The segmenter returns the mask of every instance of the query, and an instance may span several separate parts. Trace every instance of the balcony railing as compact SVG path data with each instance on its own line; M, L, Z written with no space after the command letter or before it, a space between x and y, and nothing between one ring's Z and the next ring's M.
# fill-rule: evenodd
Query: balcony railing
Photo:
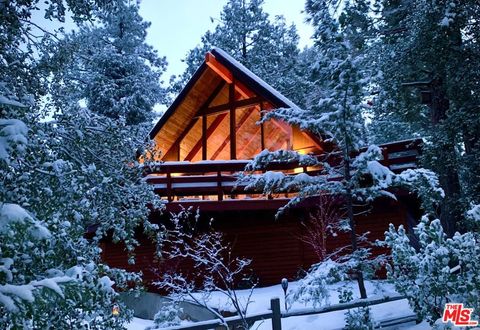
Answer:
M246 184L237 183L238 173L244 170L249 160L227 160L222 161L176 162L168 162L160 163L152 169L146 177L147 182L153 185L156 192L169 202L184 202L191 203L208 201L212 202L267 199L280 199L284 201L294 194L280 194L273 196L263 196L258 192L245 190ZM389 167L394 173L410 168L416 168L418 155L420 154L422 141L421 139L394 142L382 145L383 156L382 165ZM289 175L295 175L302 172L314 175L320 173L319 168L311 167L301 167L298 163L290 162L288 163L272 163L267 170L280 171Z

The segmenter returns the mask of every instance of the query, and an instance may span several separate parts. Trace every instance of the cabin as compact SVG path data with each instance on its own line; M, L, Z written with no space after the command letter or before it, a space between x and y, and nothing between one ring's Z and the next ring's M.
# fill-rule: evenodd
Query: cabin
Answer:
M331 150L331 146L318 136L278 120L271 120L262 124L258 123L264 113L283 107L298 108L295 104L222 50L215 48L206 54L205 59L181 92L150 132L150 138L155 141L159 152L159 165L145 177L165 202L166 210L162 215L152 211L151 221L160 222L166 214L190 207L200 210L200 217L213 220L212 226L223 233L232 247L234 255L252 259L251 267L261 286L277 284L284 278L294 280L319 259L314 250L302 237L308 229L304 224L318 205L317 199L311 198L275 218L277 210L286 204L296 193L265 196L258 192L245 190L245 186L236 184L238 172L243 171L248 161L264 149L272 150L289 149L304 154L321 155ZM408 224L414 219L418 204L413 197L404 192L396 191L399 200L384 199L374 202L370 212L357 218L359 232L370 231L370 239L382 238L389 223ZM150 285L162 271L162 262L154 259L155 246L145 237L139 237L141 244L136 250L137 260L135 265L129 265L121 245L106 242L102 245L105 260L112 266L143 272L147 287L155 292L155 287ZM383 163L393 171L415 168L421 145L421 140L408 140L383 145ZM303 172L312 173L319 169L302 167L294 163L277 164L271 169L293 175ZM330 251L349 244L349 238L339 236L328 240L326 248Z

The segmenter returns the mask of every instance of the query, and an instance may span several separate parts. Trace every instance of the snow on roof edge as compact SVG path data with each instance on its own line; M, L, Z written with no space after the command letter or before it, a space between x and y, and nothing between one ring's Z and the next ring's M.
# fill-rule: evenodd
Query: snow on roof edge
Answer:
M228 61L230 64L236 67L252 80L253 80L263 88L286 105L292 108L297 110L301 110L301 108L270 85L247 68L242 64L235 59L222 49L214 46L211 50L221 56L224 60Z

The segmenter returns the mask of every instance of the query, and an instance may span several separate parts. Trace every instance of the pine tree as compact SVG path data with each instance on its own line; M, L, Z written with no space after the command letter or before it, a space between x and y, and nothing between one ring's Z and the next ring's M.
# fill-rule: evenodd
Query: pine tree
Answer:
M58 62L40 63L37 55L47 46L59 45L59 33L45 31L43 38L37 38L32 32L31 14L39 1L2 2L0 26L0 113L0 175L2 182L0 189L0 328L88 328L92 329L121 328L132 314L117 299L117 289L125 288L139 280L137 275L109 267L101 262L98 241L108 230L112 230L114 240L124 240L130 249L135 246L134 231L140 225L152 232L157 229L147 221L148 209L146 203L151 199L154 206L156 200L152 190L142 180L142 171L135 162L135 150L140 144L133 132L141 127L126 127L123 121L109 118L89 110L80 108L75 97L71 95L59 98L50 85L53 69L62 69ZM106 14L116 2L76 1L68 7L77 23L94 17L93 13ZM44 114L42 95L49 91L54 105L59 106L53 121L40 121ZM56 1L46 8L45 16L62 21L66 10L63 2ZM114 302L120 305L122 312L118 317L111 314ZM87 239L85 235L87 228L93 239Z
M296 161L302 166L320 165L323 170L322 176L312 176L301 174L293 177L270 172L260 176L249 175L244 179L251 182L249 187L260 189L266 194L298 190L298 195L289 201L288 207L306 198L327 192L345 202L346 224L343 228L351 235L350 257L341 261L345 273L352 272L356 274L361 298L367 298L363 280L363 272L369 268L368 260L368 248L359 246L359 241L363 239L363 233L357 233L353 204L367 204L381 196L392 196L386 189L392 186L406 186L410 189L415 190L423 197L426 207L432 204L428 195L433 194L437 199L442 195L442 191L434 187L436 181L434 173L420 169L415 171L411 170L396 175L378 162L383 158L380 148L373 145L366 148L364 122L363 118L364 98L369 89L368 78L372 73L366 68L362 51L365 46L363 27L368 28L368 7L361 1L346 5L345 12L337 18L332 15L331 4L327 1L312 1L307 1L307 10L316 29L315 34L318 51L315 67L319 78L309 98L311 102L305 110L288 108L275 110L266 114L264 120L272 118L280 119L324 138L325 142L331 144L333 153L328 153L320 160L311 156L299 155L292 151L263 152L255 157L247 169L252 171L265 170L270 161ZM425 189L415 186L422 181L427 181L434 186ZM331 181L329 177L343 175L343 181ZM328 160L334 158L339 160L339 165L332 166ZM365 177L372 178L372 183L365 186ZM314 266L312 273L317 272Z
M411 245L409 236L402 225L397 230L391 225L389 230L386 234L386 243L392 250L392 262L388 269L389 276L394 282L396 290L407 297L411 306L421 319L425 319L431 324L441 317L446 303L454 301L478 310L480 306L478 295L480 291L480 279L475 275L480 263L480 235L478 230L480 222L479 212L475 215L478 204L467 213L467 220L476 223L477 230L461 234L457 232L453 237L448 238L439 219L431 220L428 216L424 216L419 224L414 229L418 240L416 249Z
M440 218L448 236L452 236L455 231L465 227L460 224L463 212L470 202L478 203L480 180L477 169L480 152L480 117L478 109L478 77L480 68L474 58L479 57L478 39L479 35L478 22L480 7L477 1L454 1L379 1L382 6L381 19L379 25L379 37L375 50L382 74L379 77L378 84L381 88L378 111L379 115L388 117L392 114L410 124L412 128L419 131L426 141L424 152L424 165L434 170L439 174L441 185L445 192L447 198L441 203ZM420 104L420 91L425 105ZM413 82L412 86L404 85Z
M48 65L56 64L54 79L55 94L54 98L58 104L61 99L68 104L74 99L77 101L84 100L88 108L92 111L114 119L124 118L127 124L139 124L153 119L153 107L157 104L165 102L166 91L161 85L160 78L166 67L166 59L158 56L157 52L149 45L145 43L146 31L150 24L143 21L138 12L138 6L120 2L107 12L99 12L97 21L93 24L87 23L80 25L78 32L73 32L65 36L61 43L56 42L45 52L45 60ZM64 100L66 96L71 99Z
M215 47L221 48L278 90L299 104L304 104L304 93L307 89L308 83L297 66L299 62L298 35L294 25L288 26L282 16L277 16L272 21L262 7L265 0L229 0L220 15L216 28L212 31L207 31L202 38L200 45L189 51L185 59L187 70L180 76L175 85L174 91L177 92L182 88L204 59L205 53Z

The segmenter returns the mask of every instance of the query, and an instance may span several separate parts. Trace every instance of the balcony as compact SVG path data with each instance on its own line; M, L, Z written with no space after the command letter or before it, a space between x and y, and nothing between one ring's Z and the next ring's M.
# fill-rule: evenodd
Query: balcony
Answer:
M295 193L287 193L265 196L259 192L246 190L246 184L238 184L237 180L239 172L242 172L249 161L245 160L214 160L216 161L178 162L164 162L152 169L146 176L147 182L153 185L155 190L166 202L168 210L178 210L182 204L184 207L197 206L204 210L234 210L247 209L251 210L262 209L277 209L286 204ZM381 163L397 173L407 169L417 167L417 158L421 151L422 139L415 139L395 142L381 145L383 152L383 159ZM311 175L318 175L320 168L299 166L298 163L291 162L287 163L272 163L267 170L272 171L280 171L288 175L295 175L302 172ZM334 163L339 158L334 155L330 157Z

